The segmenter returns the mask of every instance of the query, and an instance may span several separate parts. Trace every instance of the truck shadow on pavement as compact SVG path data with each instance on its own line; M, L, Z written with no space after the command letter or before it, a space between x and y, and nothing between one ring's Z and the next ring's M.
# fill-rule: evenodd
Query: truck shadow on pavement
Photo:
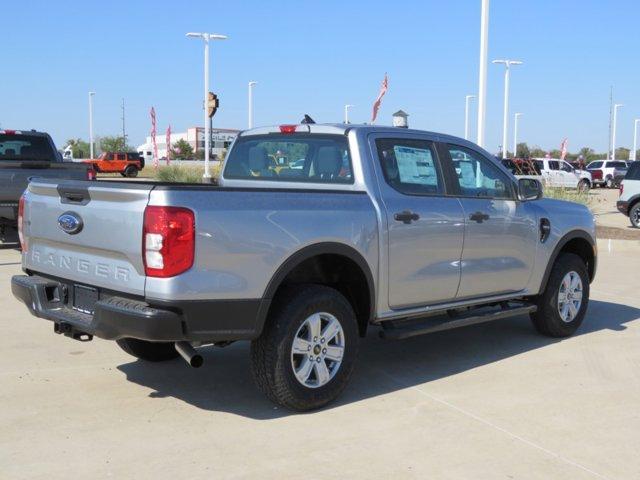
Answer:
M361 343L359 356L351 382L336 403L329 405L325 410L430 382L553 344L571 339L553 339L537 334L528 317L519 317L397 341L388 341L378 338L377 329L372 327ZM117 367L130 381L154 390L149 396L153 398L173 397L204 410L226 412L255 419L267 420L283 417L293 413L268 401L253 383L250 372L248 342L240 342L225 348L210 347L201 349L206 362L201 369L190 369L181 358L159 365L137 360ZM591 300L587 316L576 336L584 335L603 330L623 331L628 323L640 319L640 309L622 304Z

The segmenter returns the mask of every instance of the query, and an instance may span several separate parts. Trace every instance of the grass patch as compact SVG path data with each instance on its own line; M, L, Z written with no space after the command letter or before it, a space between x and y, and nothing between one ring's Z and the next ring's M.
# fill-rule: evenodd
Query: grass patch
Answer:
M572 189L553 187L544 187L544 197L547 198L569 201L582 204L588 207L592 204L593 198L588 192L581 192L576 189Z

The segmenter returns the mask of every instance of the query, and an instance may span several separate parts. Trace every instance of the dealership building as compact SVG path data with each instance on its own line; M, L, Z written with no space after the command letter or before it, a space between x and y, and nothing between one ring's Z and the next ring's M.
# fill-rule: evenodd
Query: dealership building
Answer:
M223 150L228 149L241 130L218 128L214 128L211 132L212 156L219 156ZM170 143L175 144L178 140L183 140L190 144L193 149L194 153L204 150L204 127L193 127L188 129L183 133L171 133ZM158 158L167 157L166 133L159 132L156 136L156 142L158 150ZM153 150L153 146L151 136L147 136L145 144L140 145L136 150L141 153L147 158L151 158Z

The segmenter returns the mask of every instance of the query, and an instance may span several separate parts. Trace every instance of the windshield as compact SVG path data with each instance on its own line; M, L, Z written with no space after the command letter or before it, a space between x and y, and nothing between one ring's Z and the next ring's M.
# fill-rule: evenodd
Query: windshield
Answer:
M237 139L226 163L224 177L228 179L259 180L316 183L353 183L352 166L346 137L338 135L295 134L276 134L242 137Z
M0 161L55 161L55 154L47 138L42 136L35 136L19 134L0 134Z

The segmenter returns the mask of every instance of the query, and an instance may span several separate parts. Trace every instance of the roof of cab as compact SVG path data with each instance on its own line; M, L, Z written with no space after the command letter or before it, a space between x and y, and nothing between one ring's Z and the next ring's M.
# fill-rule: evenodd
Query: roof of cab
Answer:
M386 125L352 124L337 123L333 124L315 124L288 124L260 127L240 132L238 136L267 135L281 133L283 128L295 128L295 133L311 133L326 134L343 135L353 130L359 130L368 133L404 133L425 134L436 137L443 142L450 142L475 148L479 148L476 144L462 138L447 134L422 130L402 128Z

